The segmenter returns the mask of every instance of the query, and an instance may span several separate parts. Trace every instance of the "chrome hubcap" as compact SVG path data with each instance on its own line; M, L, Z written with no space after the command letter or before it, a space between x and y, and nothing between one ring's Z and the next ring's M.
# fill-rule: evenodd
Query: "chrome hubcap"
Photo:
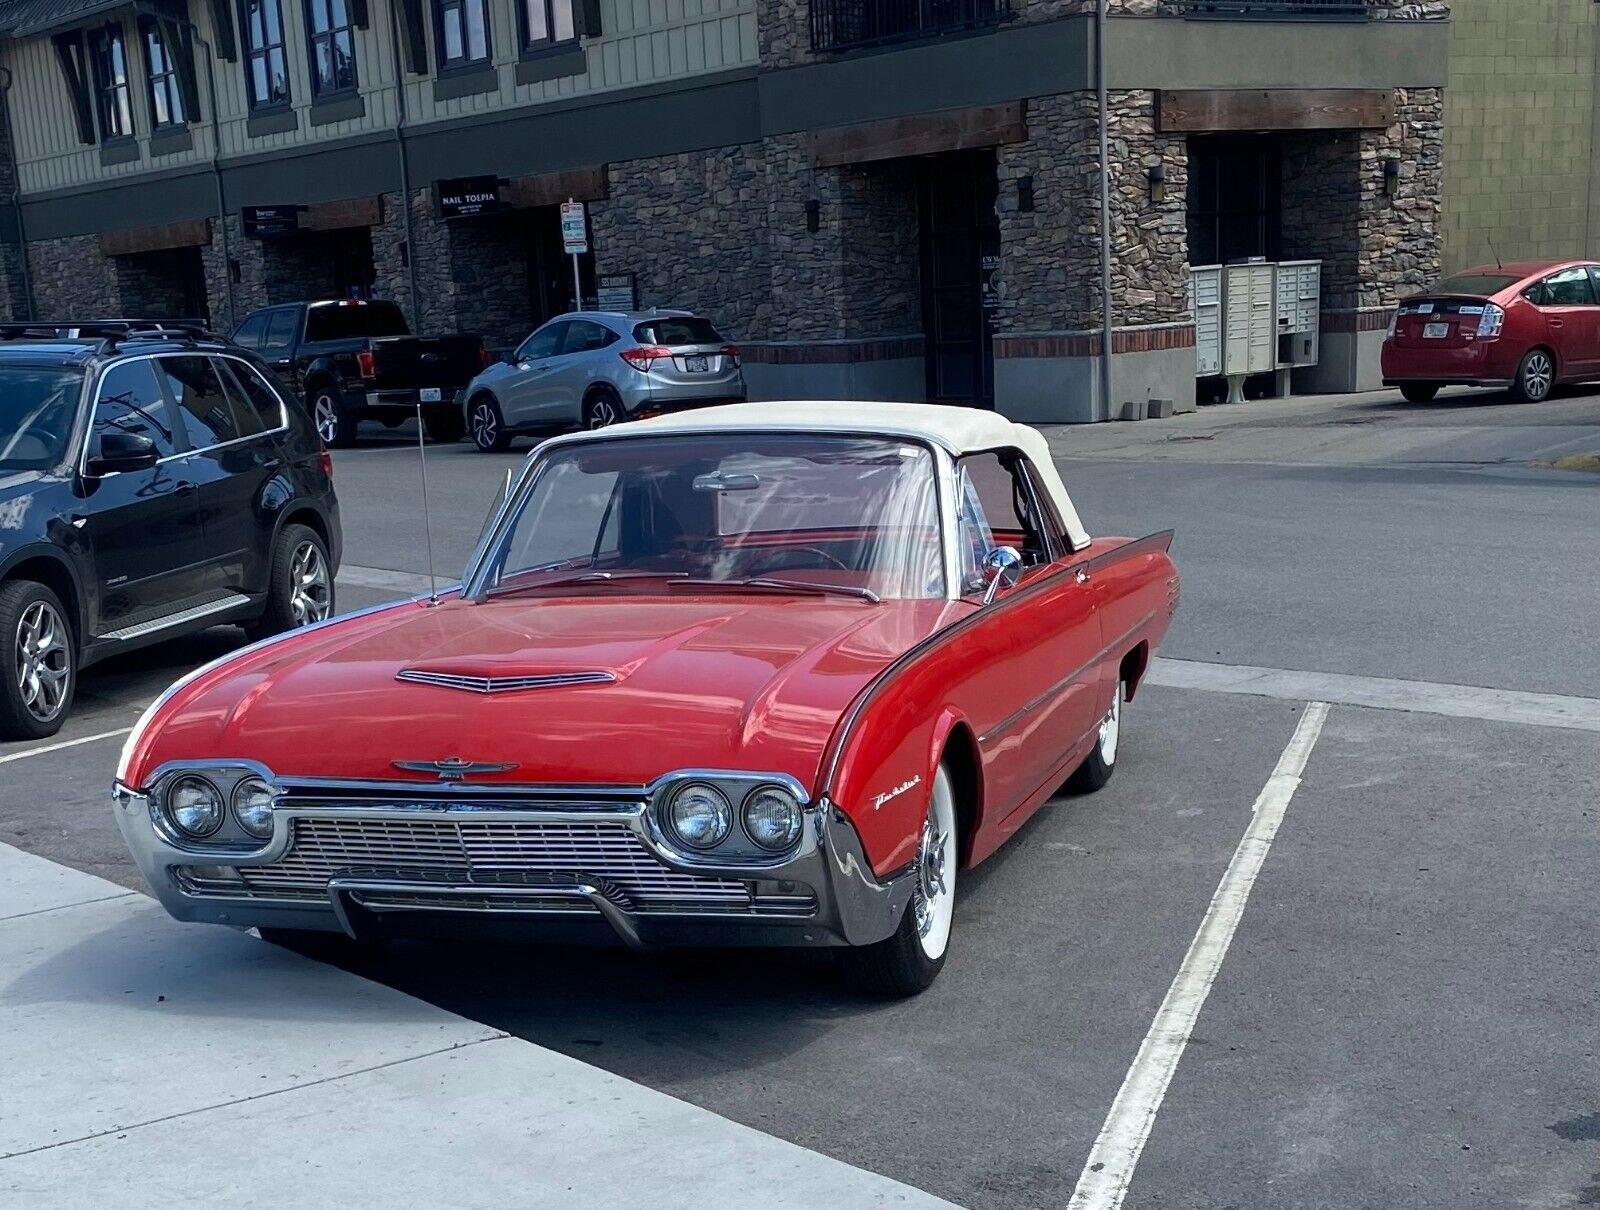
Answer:
M1553 381L1553 367L1548 357L1541 353L1534 353L1529 359L1526 366L1524 386L1526 394L1534 398L1542 398L1549 390Z
M497 425L493 407L487 404L480 404L473 410L472 426L475 443L486 448L494 444L497 434Z
M71 675L71 657L66 626L53 606L43 601L36 601L23 612L17 631L17 682L21 702L31 716L41 722L51 722L64 708Z
M1120 728L1120 713L1123 695L1122 686L1118 684L1111 708L1103 720L1099 728L1099 746L1101 761L1109 767L1115 762Z
M313 407L313 416L316 429L323 442L331 444L338 434L338 417L336 408L330 396L323 395L316 398Z
M331 589L326 561L320 549L312 541L303 541L296 548L290 562L290 608L296 627L327 619L331 606Z
M939 958L947 947L952 920L956 866L956 837L953 799L946 775L941 771L937 777L921 836L916 863L917 879L912 906L918 938L924 953L931 959Z
M594 401L591 407L589 429L598 429L610 426L620 419L615 405L609 398L601 397Z

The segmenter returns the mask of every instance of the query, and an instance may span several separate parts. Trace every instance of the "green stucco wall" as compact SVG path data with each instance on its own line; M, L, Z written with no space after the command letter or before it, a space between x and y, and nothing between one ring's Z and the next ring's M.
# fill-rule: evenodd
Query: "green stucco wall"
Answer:
M1445 98L1445 179L1442 220L1445 270L1502 259L1561 255L1590 256L1600 251L1595 200L1596 37L1600 4L1587 0L1454 0L1452 6L1449 75Z

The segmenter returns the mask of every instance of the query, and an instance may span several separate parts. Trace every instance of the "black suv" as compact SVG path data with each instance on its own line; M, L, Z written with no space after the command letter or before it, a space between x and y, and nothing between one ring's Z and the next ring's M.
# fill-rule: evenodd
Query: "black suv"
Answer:
M121 319L70 324L0 324L0 739L35 738L55 734L67 715L79 669L110 655L222 623L239 623L253 638L321 620L334 610L334 583L342 542L330 460L304 410L255 357L195 326Z

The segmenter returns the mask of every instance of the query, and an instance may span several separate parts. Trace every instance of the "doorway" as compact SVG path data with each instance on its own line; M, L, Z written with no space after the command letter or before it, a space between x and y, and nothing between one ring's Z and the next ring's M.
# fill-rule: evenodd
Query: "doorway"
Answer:
M119 292L123 313L143 318L172 320L179 319L210 321L203 257L199 247L184 247L137 253L118 258Z
M993 405L992 325L983 305L984 258L998 258L1000 239L996 212L997 184L995 153L979 151L939 155L922 161L920 200L922 309L926 344L926 393L931 400L989 407Z
M571 254L564 252L560 226L559 206L536 207L519 214L525 235L530 330L559 314L593 304L596 290L592 238L591 251L578 255L578 274L581 296L575 299Z
M1188 235L1191 265L1221 264L1252 257L1280 259L1282 194L1280 140L1272 135L1208 135L1189 138Z

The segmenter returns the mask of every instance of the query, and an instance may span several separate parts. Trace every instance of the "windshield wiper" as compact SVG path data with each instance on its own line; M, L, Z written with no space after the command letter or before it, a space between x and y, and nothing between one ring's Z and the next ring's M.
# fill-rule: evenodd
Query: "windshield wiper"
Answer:
M643 579L682 580L688 576L688 572L660 572L632 569L618 569L585 572L578 575L530 583L497 586L484 594L488 597L588 583L602 584L620 580Z
M861 599L874 604L880 603L881 599L878 594L864 587L849 585L836 585L762 577L740 579L686 578L677 580L677 585L697 587L722 588L736 588L743 587L764 590L822 595L845 595Z

